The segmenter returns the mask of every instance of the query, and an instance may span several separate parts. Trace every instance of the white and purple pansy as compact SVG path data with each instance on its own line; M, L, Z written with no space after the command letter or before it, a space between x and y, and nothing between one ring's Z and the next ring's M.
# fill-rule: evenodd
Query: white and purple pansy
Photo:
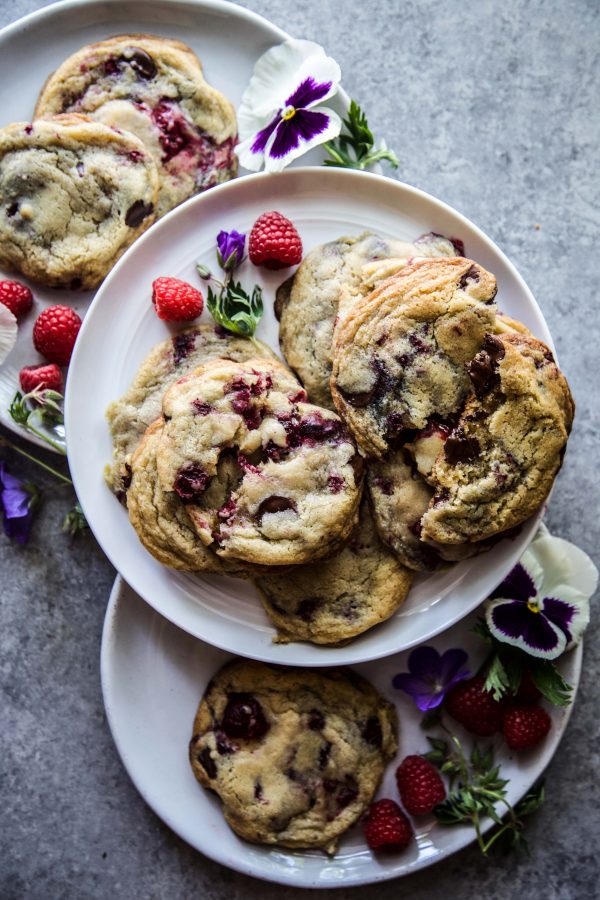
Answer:
M314 147L338 136L342 126L342 120L335 111L321 104L337 93L341 75L340 67L317 43L304 40L290 40L268 50L256 63L252 77L238 109L239 142L236 152L243 166L252 171L259 171L263 166L267 172L281 171L293 160Z
M535 657L546 659L555 659L579 641L589 621L589 598L595 591L598 581L598 571L588 555L570 542L551 536L544 527L517 564L488 600L485 610L486 623L495 638L518 648Z

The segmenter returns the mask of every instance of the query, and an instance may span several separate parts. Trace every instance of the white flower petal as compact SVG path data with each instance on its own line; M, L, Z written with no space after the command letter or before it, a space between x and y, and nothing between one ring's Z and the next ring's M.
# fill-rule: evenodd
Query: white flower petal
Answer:
M595 592L598 584L598 570L588 555L577 546L563 539L548 534L537 539L532 547L536 556L544 570L543 592L547 595L551 595L557 584L568 583L589 597Z
M547 598L556 599L565 602L574 609L574 617L568 625L572 640L567 645L568 650L578 643L589 623L590 618L589 597L573 586L567 584L557 585L555 590L551 593L546 594Z
M544 584L544 569L537 556L532 543L519 560L520 563L526 570L533 582L537 592L539 594Z
M16 343L18 330L17 318L14 315L4 304L0 303L0 364L5 360Z
M293 87L285 93L282 103L288 99L305 80L311 78L318 84L331 83L331 88L316 100L303 104L302 108L312 108L326 101L336 94L341 78L341 68L333 58L325 56L323 52L323 55L313 55L304 61L295 74Z
M282 107L285 100L299 85L298 72L306 61L313 58L315 67L327 59L324 49L320 45L310 41L300 40L289 40L270 49L257 60L253 74L242 98L238 113L238 121L240 137L243 141L252 133L262 129L277 111Z
M257 135L253 133L244 141L236 145L235 150L241 165L250 171L257 172L261 169L264 163L264 152L255 153L250 150Z
M322 113L328 116L329 122L325 130L307 141L300 141L298 145L282 157L274 157L269 154L275 140L275 132L270 138L265 151L265 171L272 172L282 171L286 167L295 159L303 155L314 147L333 139L339 135L342 125L341 119L335 111L325 107L315 107L309 112Z

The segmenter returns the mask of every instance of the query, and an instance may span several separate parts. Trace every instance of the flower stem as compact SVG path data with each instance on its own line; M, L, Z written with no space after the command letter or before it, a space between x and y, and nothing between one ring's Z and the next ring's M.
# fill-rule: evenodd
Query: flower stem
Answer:
M3 437L1 438L2 444L9 447L17 453L33 462L64 483L68 485L73 486L72 480L55 469L37 458L28 453L7 439Z

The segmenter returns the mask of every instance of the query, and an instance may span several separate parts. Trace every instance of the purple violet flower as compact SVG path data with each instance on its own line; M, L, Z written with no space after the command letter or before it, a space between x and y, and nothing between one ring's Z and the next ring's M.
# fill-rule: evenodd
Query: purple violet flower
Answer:
M39 500L39 490L32 485L24 483L7 472L5 462L0 460L0 503L3 513L3 524L6 535L11 539L23 545L27 542L35 508Z
M459 648L453 648L446 651L441 655L433 646L421 646L412 651L408 660L409 672L397 674L392 681L392 685L411 696L418 708L425 712L438 707L442 702L446 693L459 682L469 677L471 673L465 668L468 658L467 653Z
M591 560L583 551L566 541L552 536L546 531L541 531L507 577L492 594L486 605L485 614L486 622L493 636L498 640L516 647L533 656L544 659L554 659L578 642L589 621L589 598L597 586L598 573Z
M238 112L240 142L235 150L242 165L252 171L259 171L264 164L265 171L280 171L292 161L314 147L338 136L342 126L341 118L335 111L321 104L337 93L341 75L339 65L315 42L300 40L289 40L268 50L256 63L254 73L244 94Z
M246 235L235 230L229 232L221 230L217 236L217 258L219 266L226 272L231 272L240 266L244 259Z

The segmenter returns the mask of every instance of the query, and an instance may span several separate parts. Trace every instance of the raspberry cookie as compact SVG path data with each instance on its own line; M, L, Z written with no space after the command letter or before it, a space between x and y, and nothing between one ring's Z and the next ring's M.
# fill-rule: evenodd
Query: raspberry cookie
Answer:
M317 247L308 254L293 277L284 282L278 290L275 310L280 322L280 344L285 359L299 376L312 402L333 408L329 385L332 366L332 339L341 295L345 292L344 314L350 309L350 301L367 292L377 283L397 271L413 256L454 256L456 252L451 242L438 236L426 235L412 243L383 238L371 233L365 233L357 238L345 237Z
M200 61L189 47L178 41L141 34L118 36L83 48L69 58L50 76L39 97L35 112L38 117L67 112L84 113L103 123L137 135L155 161L159 175L158 216L163 214L192 195L234 177L237 169L234 147L237 129L234 109L228 100L205 81Z
M243 361L256 356L258 351L266 358L276 358L268 346L257 340L253 341L233 335L220 327L209 324L202 324L182 331L154 347L140 367L131 386L119 400L111 403L106 412L110 427L113 444L113 462L106 475L108 483L116 494L123 500L131 477L130 458L145 431L161 414L162 399L166 390L179 379L209 360L218 358Z
M496 283L494 276L477 264L465 258L415 260L379 286L349 314L336 337L331 388L335 405L366 454L380 457L399 444L403 444L411 431L425 428L434 416L444 420L455 415L462 405L470 389L470 380L464 364L479 351L485 334L494 331Z
M119 133L106 125L78 115L64 115L30 124L15 123L0 130L0 265L17 270L34 280L55 287L90 289L96 287L127 248L155 220L158 180L155 163L135 135Z
M386 763L395 755L397 744L396 710L367 681L351 671L330 670L322 672L278 668L251 661L235 661L222 668L209 683L198 710L189 747L189 757L193 772L200 784L220 795L227 824L241 837L252 842L295 848L322 848L333 854L340 836L357 821L372 800L383 775Z
M317 644L342 644L391 617L407 596L412 578L411 574L389 551L379 539L367 503L362 502L359 521L348 542L340 552L328 559L294 568L292 576L267 574L256 581L266 612L277 629L279 642L298 641L310 641Z
M474 391L466 403L458 421L446 439L429 475L435 494L421 520L423 539L451 544L478 541L518 525L534 513L546 498L561 464L574 415L574 404L567 382L546 345L529 335L514 333L486 335L481 349L466 366Z
M174 491L185 502L200 538L223 558L241 560L260 565L296 565L325 556L350 534L355 521L362 485L362 462L348 433L336 413L305 403L306 395L290 372L279 362L255 358L245 363L213 361L185 377L168 390L162 402L165 426L157 452L159 478L164 491ZM233 456L238 466L238 483L224 505L206 504L205 492L219 471L219 464Z
M163 427L162 420L158 420L147 431L131 460L131 481L127 494L127 504L130 521L144 547L160 562L172 568L190 571L200 571L224 574L227 568L216 555L200 541L186 512L184 505L176 494L163 492L158 481L156 462L156 450Z

